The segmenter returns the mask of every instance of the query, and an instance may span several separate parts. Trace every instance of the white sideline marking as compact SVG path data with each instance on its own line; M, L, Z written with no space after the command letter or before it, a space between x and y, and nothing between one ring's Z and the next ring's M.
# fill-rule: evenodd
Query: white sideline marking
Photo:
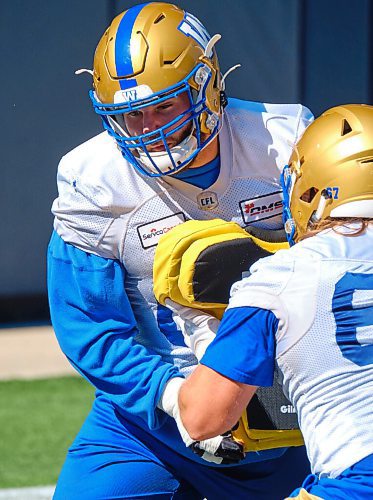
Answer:
M0 489L0 500L51 500L56 486L47 486L43 487L21 488Z

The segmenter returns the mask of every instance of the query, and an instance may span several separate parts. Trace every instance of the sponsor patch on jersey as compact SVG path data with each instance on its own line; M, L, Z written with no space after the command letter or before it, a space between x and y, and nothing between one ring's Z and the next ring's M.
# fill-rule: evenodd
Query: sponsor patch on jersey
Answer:
M278 191L267 195L259 196L248 200L244 200L239 202L241 212L243 220L247 224L281 215L283 208L282 191Z
M162 235L167 233L171 229L176 226L186 221L184 213L180 212L151 222L147 224L137 227L137 231L143 248L146 249L157 245Z

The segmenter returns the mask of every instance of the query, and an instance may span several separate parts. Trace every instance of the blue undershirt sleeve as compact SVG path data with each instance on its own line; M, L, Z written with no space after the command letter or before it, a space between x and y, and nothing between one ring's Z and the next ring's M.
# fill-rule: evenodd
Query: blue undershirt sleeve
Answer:
M275 363L275 337L278 326L278 320L272 311L251 307L239 307L229 309L225 312L216 336L207 349L201 361L202 364L235 381L254 386L272 386L273 382Z
M159 355L137 343L134 338L137 331L136 322L124 286L126 272L120 262L87 253L65 242L54 231L48 249L48 290L52 323L61 348L73 366L100 391L104 392L121 413L126 413L140 418L145 421L150 429L159 427L166 418L166 414L156 408L165 383L173 376L180 375L177 368L171 364L163 362Z

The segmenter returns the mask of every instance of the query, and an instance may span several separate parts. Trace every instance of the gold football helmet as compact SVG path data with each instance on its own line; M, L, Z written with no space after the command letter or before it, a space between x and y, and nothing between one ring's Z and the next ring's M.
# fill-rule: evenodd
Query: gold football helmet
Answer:
M220 35L211 38L205 28L197 18L172 4L154 2L134 6L117 16L105 32L96 49L93 69L94 89L90 94L95 110L102 118L105 129L114 137L124 157L134 165L140 172L149 176L160 176L174 173L189 163L218 133L224 101L223 83L214 46ZM138 112L147 106L158 105L164 101L178 96L186 92L189 98L189 108L165 125L148 133L132 137L126 127L122 114ZM187 135L180 143L169 148L167 138L184 127ZM147 146L162 144L161 151L153 152Z
M296 242L314 224L328 217L338 218L347 217L368 218L373 217L373 106L358 104L338 106L327 110L310 125L294 148L288 164L284 169L282 176L282 182L284 193L284 222L290 244Z

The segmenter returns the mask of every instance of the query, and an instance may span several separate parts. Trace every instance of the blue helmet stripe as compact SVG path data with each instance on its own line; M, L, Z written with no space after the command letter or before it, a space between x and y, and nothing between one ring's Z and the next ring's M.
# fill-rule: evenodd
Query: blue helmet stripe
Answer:
M139 4L129 9L122 18L118 28L115 43L115 57L117 76L120 77L132 74L134 70L131 59L130 44L133 26L139 13L146 4ZM133 87L137 85L136 79L120 79L119 82L122 90Z

